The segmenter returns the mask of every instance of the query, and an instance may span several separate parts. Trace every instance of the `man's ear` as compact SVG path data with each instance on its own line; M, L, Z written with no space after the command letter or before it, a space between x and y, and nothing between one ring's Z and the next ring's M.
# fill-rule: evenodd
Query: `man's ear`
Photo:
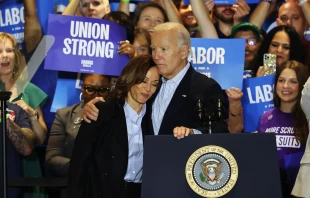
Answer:
M187 59L187 58L189 54L189 50L190 50L188 45L186 44L182 46L181 55L182 59Z
M277 26L282 25L282 21L278 18L277 17L276 22Z
M110 5L107 5L105 9L106 12L105 13L107 14L111 12L111 8Z

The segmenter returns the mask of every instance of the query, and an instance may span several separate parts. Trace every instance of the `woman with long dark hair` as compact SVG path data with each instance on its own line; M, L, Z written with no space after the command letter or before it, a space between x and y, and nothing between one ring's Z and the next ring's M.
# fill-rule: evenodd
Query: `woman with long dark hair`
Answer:
M264 39L256 56L250 65L250 69L252 70L254 75L260 76L264 75L266 70L264 70L263 66L264 54L269 53L277 55L276 63L277 67L283 63L290 60L294 60L304 64L304 52L302 43L298 34L291 26L282 25L274 28L266 35Z
M289 197L296 178L301 157L305 150L305 143L309 131L305 115L301 108L300 102L302 86L303 86L309 76L307 70L304 65L296 61L288 61L277 68L274 89L274 108L266 112L261 116L259 128L258 132L267 133L275 133L277 141L278 155L280 170L283 197Z

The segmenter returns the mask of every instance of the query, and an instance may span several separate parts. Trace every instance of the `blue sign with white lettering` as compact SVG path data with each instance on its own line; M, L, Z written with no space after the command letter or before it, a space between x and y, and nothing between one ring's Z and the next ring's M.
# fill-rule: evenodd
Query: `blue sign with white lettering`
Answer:
M243 94L242 101L244 125L244 132L254 132L258 130L260 117L263 113L273 108L274 108L273 97L273 93L274 81L275 75L268 76L244 79L243 86Z
M74 72L89 73L110 75L114 76L118 76L129 60L129 56L123 56L118 53L119 41L122 41L126 40L126 31L124 27L114 22L106 20L83 17L65 16L52 14L49 16L48 35L54 37L55 43L47 54L45 61L45 69Z
M215 39L195 38L191 38L192 45L190 55L189 54L188 59L192 64L195 70L212 78L218 82L223 89L231 89L231 87L242 89L243 76L245 51L245 43L244 39Z
M20 49L24 48L22 47L24 40L24 25L25 21L24 14L24 7L22 3L19 4L9 5L5 6L1 6L0 11L0 22L1 32L6 32L12 34L16 40L18 44Z

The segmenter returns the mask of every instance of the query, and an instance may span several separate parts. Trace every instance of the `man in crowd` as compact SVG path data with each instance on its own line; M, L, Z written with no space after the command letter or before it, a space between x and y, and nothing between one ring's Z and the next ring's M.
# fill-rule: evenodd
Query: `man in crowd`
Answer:
M261 42L260 36L260 32L258 28L254 25L250 23L244 22L246 23L242 23L233 27L231 35L232 38L243 38L246 40L245 49L245 55L244 70L247 70L249 68L249 64L254 58L260 46Z
M151 47L153 59L159 69L159 73L163 76L162 80L163 82L153 101L151 99L148 103L148 108L152 108L151 118L153 126L150 130L154 132L155 135L172 134L179 139L191 134L198 133L206 133L209 128L202 125L202 121L199 119L196 107L199 100L203 103L203 107L208 113L213 114L218 100L223 101L223 93L221 88L217 82L195 71L191 65L187 60L191 46L190 37L189 33L183 25L178 23L169 22L155 26L151 41ZM98 109L93 105L98 101L102 101L102 98L97 97L85 105L83 113L83 118L87 123L97 119L98 113ZM228 127L222 116L213 128L213 132L228 132Z
M244 17L249 14L250 10L250 8L246 1L242 0L238 0L236 5L215 5L213 9L213 13L217 20L217 21L214 25L217 32L219 38L229 38L231 33L232 27L235 25L240 24L243 20Z

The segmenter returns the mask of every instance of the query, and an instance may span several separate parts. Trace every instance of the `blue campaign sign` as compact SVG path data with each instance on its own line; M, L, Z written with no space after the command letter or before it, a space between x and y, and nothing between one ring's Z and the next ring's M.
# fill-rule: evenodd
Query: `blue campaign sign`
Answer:
M51 49L47 54L45 62L45 69L74 72L89 73L103 74L107 75L118 76L129 60L129 56L126 56L118 54L119 41L126 40L126 32L125 28L116 23L107 20L84 17L64 16L51 14L49 16L48 31L48 35L54 37L55 42Z
M246 132L253 132L258 130L260 116L265 112L273 108L274 107L273 100L273 93L274 81L275 75L271 75L269 76L250 78L244 79L243 86L243 90L242 104L243 108L244 130Z
M9 4L5 6L4 6L0 4L0 22L1 32L6 32L12 34L16 40L18 44L20 49L23 49L22 45L24 41L24 25L25 21L24 12L24 7L22 3L17 3L19 4Z
M218 82L223 89L229 89L232 87L236 87L242 89L243 76L244 64L244 57L245 43L244 39L214 39L194 38L191 39L192 45L191 52L188 59L192 64L195 70L212 78Z
M236 0L214 0L214 4L237 4ZM256 4L260 2L259 0L247 0L245 1L249 4ZM183 0L184 4L190 4L190 0ZM207 0L205 0L206 3Z
M60 76L57 80L56 88L53 101L51 107L51 112L56 112L56 110L65 107L78 103L81 101L81 74L79 73L64 73L63 72L64 76Z

